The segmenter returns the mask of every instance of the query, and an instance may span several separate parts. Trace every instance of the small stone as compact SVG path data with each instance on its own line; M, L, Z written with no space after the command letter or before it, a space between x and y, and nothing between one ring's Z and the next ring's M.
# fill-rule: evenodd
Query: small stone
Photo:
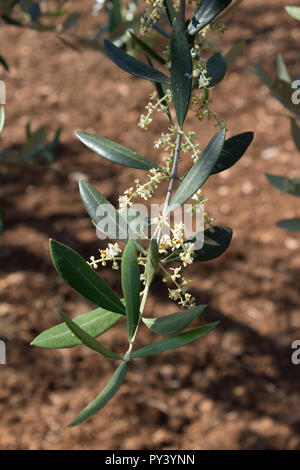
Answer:
M279 155L279 148L277 147L271 147L269 148L268 148L263 151L262 151L261 155L264 160L267 160L275 157Z

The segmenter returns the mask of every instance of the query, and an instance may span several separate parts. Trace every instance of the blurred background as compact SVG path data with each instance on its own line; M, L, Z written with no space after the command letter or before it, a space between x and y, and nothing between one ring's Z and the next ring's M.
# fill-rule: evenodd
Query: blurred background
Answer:
M285 0L245 0L226 20L228 30L218 39L225 54L235 42L246 40L244 52L225 80L213 91L214 108L227 124L229 136L246 131L255 131L255 139L245 156L231 169L212 178L205 186L205 195L210 199L206 208L217 224L233 227L233 240L229 249L220 259L207 263L195 264L187 271L197 303L209 305L199 322L220 320L220 325L209 335L175 352L134 362L124 384L115 398L96 417L76 428L65 427L100 391L113 373L114 364L84 347L54 351L31 347L30 343L36 335L60 321L58 312L61 307L72 317L94 308L61 280L52 265L47 240L53 238L70 246L87 259L107 244L96 238L94 229L79 196L78 179L88 179L115 205L119 195L141 174L137 171L109 164L83 146L73 134L77 130L92 132L123 144L158 162L159 154L153 147L153 140L168 128L165 118L159 115L146 133L136 126L153 86L124 73L99 51L88 49L78 51L63 44L52 32L38 31L2 23L0 29L0 53L8 61L9 71L1 68L0 75L7 87L6 121L0 145L18 151L24 145L26 125L30 122L33 130L46 125L46 140L51 140L60 125L63 131L51 159L15 165L0 161L0 206L4 216L4 231L1 237L0 280L0 337L7 344L7 365L0 365L0 449L300 449L300 366L291 364L292 341L300 338L300 235L276 227L276 220L300 215L299 199L282 194L268 183L265 172L297 177L300 171L299 155L290 134L290 121L282 114L285 110L258 78L249 72L255 61L260 60L273 78L277 53L281 52L289 67L299 52L300 24L284 12ZM168 300L167 288L158 274L146 310L149 315L176 312L176 305ZM105 22L105 15L92 16L93 0L68 2L81 16L77 28L85 32L93 24L100 28ZM105 345L115 350L125 350L127 342L126 325L122 323L105 333ZM200 123L190 114L185 126L196 131L202 149L216 130L209 122ZM102 267L102 275L121 296L119 273ZM144 327L137 338L137 346L148 344L152 336ZM191 163L182 161L182 175ZM154 202L159 202L164 190L163 185Z

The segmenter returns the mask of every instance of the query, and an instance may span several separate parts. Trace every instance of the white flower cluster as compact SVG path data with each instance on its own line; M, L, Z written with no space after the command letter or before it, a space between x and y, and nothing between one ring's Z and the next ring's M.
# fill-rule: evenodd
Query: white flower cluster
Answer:
M191 264L193 263L194 245L193 243L188 243L184 245L184 251L179 255L184 267L185 267L189 264Z
M211 78L207 76L207 70L203 68L198 77L197 78L197 82L198 88L206 88L209 86Z
M143 35L147 35L151 32L153 23L155 23L159 20L160 16L166 12L166 11L163 0L147 0L146 4L147 3L153 9L147 8L146 7L145 12L140 21L141 21L140 33L143 37Z
M174 228L171 228L169 224L169 220L168 216L161 215L160 218L154 218L151 223L158 224L161 226L165 225L171 230L172 236L171 238L169 234L163 234L160 241L159 250L159 254L168 254L168 249L171 249L173 251L181 247L184 247L184 239L185 227L182 222L175 224Z
M124 194L125 195L119 196L118 201L119 199L119 206L120 210L124 210L133 205L133 204L130 200L127 194L125 194L126 192L126 190Z
M101 258L96 260L94 256L91 256L90 259L91 260L88 264L95 269L97 269L99 264L100 262L102 266L106 266L108 260L109 261L113 261L113 263L112 268L118 270L119 268L118 264L115 258L119 255L122 251L118 244L119 243L109 243L107 248L103 250L99 250L101 257Z
M105 3L106 0L96 0L94 6L93 4L92 14L96 16L103 7Z
M193 161L196 162L198 159L201 153L201 151L199 147L199 144L194 143L194 142L196 138L195 132L191 131L187 133L182 134L184 135L185 142L183 142L182 147L184 153L191 152Z
M172 135L167 133L161 133L161 134L158 140L154 141L154 148L158 149L160 148L164 148L165 150L169 149L170 145L173 144L172 137Z
M141 114L138 126L145 130L147 130L149 125L151 124L152 120L151 116L154 111L165 113L169 110L165 103L172 101L172 95L171 90L168 89L165 95L161 98L159 98L156 91L152 92L150 96L150 100L155 101L157 102L153 103L150 101L146 106L145 109L147 110L147 114Z
M181 278L181 275L179 274L181 267L172 269L174 272L174 274L168 277L176 284L176 289L172 289L168 288L169 294L169 299L179 302L177 303L183 307L190 307L195 305L195 298L190 295L187 291L187 286L190 280L182 277L180 285L176 280ZM164 281L166 282L167 280L165 277Z
M154 168L150 170L151 175L147 175L150 177L150 181L149 181L143 185L140 184L139 179L135 179L136 188L136 192L135 190L136 195L141 197L145 200L147 200L152 197L154 191L158 186L158 184L166 177L161 173Z
M158 187L159 183L168 177L163 173L152 167L148 176L151 179L142 185L139 179L135 179L136 188L131 187L125 191L123 195L119 197L119 207L122 211L122 209L126 209L133 205L132 199L139 197L144 198L142 199L147 200L152 197L154 190Z

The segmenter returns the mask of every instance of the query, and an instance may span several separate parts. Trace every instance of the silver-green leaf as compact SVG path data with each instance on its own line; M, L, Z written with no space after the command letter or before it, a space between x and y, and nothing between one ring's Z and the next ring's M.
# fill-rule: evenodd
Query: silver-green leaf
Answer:
M125 300L128 329L129 340L133 337L137 325L139 321L140 309L140 273L137 258L136 248L132 240L129 240L123 253L121 264L121 278L122 288Z
M154 82L169 83L170 79L164 74L158 70L150 66L139 61L133 57L126 53L120 48L116 46L109 40L105 39L104 44L105 50L107 54L114 63L123 70L139 78L145 79Z
M108 349L101 344L95 339L74 322L62 311L60 311L60 315L73 334L83 343L89 348L95 351L104 356L113 359L120 360L122 359L119 355Z
M177 119L180 127L182 127L186 116L189 105L191 95L192 79L192 64L189 46L187 38L181 27L176 20L173 23L170 47L171 47L171 84L174 103Z
M186 175L174 196L168 209L168 213L178 208L192 196L205 183L216 163L221 153L225 139L225 129L222 129L213 137L194 165Z
M154 277L156 272L159 259L159 254L157 240L154 238L150 240L150 243L147 256L146 268L145 273L146 285L149 287Z
M189 35L194 35L200 31L206 26L220 13L230 4L231 0L202 0L199 7L196 12L194 16L190 22L188 26L187 31Z
M145 157L121 145L110 140L93 134L82 132L76 132L76 136L90 149L103 158L113 163L129 167L148 171L153 168L160 170L159 166Z
M174 336L168 337L160 341L155 342L136 351L132 354L132 358L139 358L151 356L157 354L171 350L179 348L197 339L206 334L218 325L219 322L214 322L194 329Z
M95 338L101 335L120 320L124 315L111 312L101 308L98 308L94 310L78 316L72 321L92 337ZM73 347L83 343L80 339L74 335L67 325L63 322L46 330L40 334L32 341L31 345L40 347L53 349Z
M53 263L57 271L64 280L75 290L89 300L99 306L113 312L124 314L125 311L124 306L111 288L88 264L77 252L65 245L54 240L50 240L50 250Z
M125 378L128 368L128 362L122 361L122 362L110 380L99 395L85 408L81 412L69 426L71 427L79 424L88 419L102 409L114 396L117 392L121 386Z
M175 313L169 315L156 318L143 318L143 321L148 328L152 331L158 334L163 335L174 334L179 332L186 328L189 324L203 312L207 305L199 305L188 310Z

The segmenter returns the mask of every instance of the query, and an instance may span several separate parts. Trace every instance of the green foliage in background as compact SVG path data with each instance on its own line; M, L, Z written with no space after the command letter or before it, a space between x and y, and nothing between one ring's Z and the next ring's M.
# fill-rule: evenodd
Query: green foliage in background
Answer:
M269 89L273 95L290 113L287 117L290 121L291 133L296 148L300 153L300 128L299 124L300 118L300 77L292 78L284 60L280 52L277 57L277 77L275 81L272 81L267 72L258 61L255 65L255 73ZM300 179L297 178L293 179L272 174L266 174L268 181L283 193L285 193L300 197ZM300 218L294 218L290 219L284 219L277 222L277 225L281 228L294 231L300 231ZM287 6L286 11L294 18L300 21L300 7ZM299 63L300 53L295 62L293 69Z
M57 129L53 138L50 143L46 143L46 127L44 126L39 127L36 131L31 131L31 125L29 122L26 127L26 140L20 149L16 150L8 147L4 148L0 154L0 164L18 164L41 163L49 163L53 161L54 157L54 153L59 143L61 128Z

